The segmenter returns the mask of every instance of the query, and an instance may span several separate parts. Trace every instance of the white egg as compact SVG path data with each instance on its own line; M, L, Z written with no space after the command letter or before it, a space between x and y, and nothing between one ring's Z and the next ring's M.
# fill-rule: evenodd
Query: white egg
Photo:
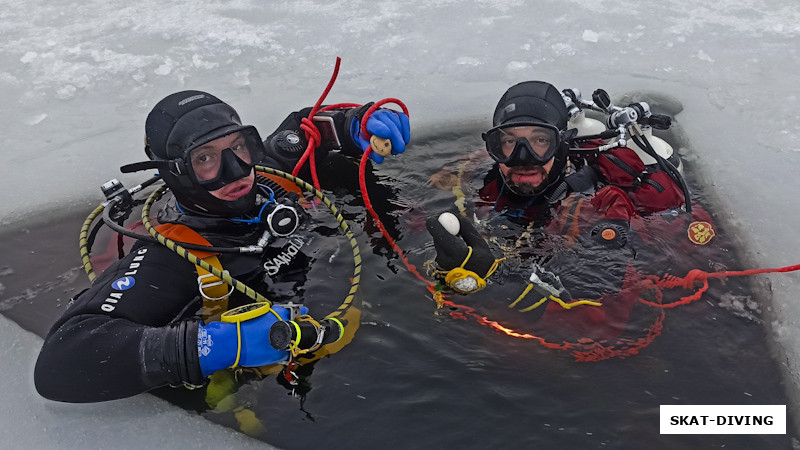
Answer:
M445 212L439 216L438 220L443 227L452 235L458 235L460 228L460 223L457 217L453 214L449 212Z

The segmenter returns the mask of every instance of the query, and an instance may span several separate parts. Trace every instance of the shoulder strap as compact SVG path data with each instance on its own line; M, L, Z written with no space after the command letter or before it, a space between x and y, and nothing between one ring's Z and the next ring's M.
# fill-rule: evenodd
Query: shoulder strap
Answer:
M645 165L634 151L626 147L621 147L602 152L597 159L598 164L598 168L605 178L608 183L620 187L637 189L641 184L643 175L645 171Z
M264 172L256 172L257 175L264 178L278 186L287 192L292 192L296 193L302 197L302 189L293 182L283 177L277 175L271 174Z
M220 279L197 264L196 269L198 276L198 287L203 300L203 319L205 323L219 317L227 308L230 291L229 286ZM211 246L210 242L194 230L182 224L166 223L155 227L158 232L171 240L198 245ZM221 253L190 249L186 251L221 271L223 270L218 256Z
M564 180L573 192L588 194L594 192L598 180L596 172L589 165L585 165L575 172L566 176Z
M660 193L664 192L666 188L659 183L655 180L651 178L647 173L646 176L643 178L642 183L647 184L651 186L659 193Z

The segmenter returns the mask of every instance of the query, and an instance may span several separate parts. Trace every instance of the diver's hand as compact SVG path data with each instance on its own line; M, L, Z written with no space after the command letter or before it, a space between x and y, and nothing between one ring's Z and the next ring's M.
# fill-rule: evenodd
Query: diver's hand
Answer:
M472 272L483 280L494 272L497 262L487 243L478 232L470 221L460 216L449 213L445 213L439 216L431 216L426 223L426 228L433 238L434 246L437 252L436 261L437 265L444 271L450 272L459 268ZM457 290L464 293L480 289L464 289L450 285ZM452 230L445 229L445 224Z
M367 130L372 136L369 140L361 134L361 120L369 106L365 105L366 109L361 108L358 115L350 122L350 136L354 143L363 151L367 151L371 146L373 150L370 154L370 158L377 163L382 163L386 156L403 153L410 140L410 126L409 117L404 113L386 109L379 109L373 112L368 119L366 125Z
M232 322L215 321L205 325L199 323L197 344L201 370L204 377L218 370L236 366L249 367L256 367L288 361L290 355L288 351L278 351L271 347L269 340L269 328L276 322L280 320L290 320L290 313L288 309L273 305L270 310L266 307L262 312L251 317L246 316L251 313L240 314L241 318ZM307 308L300 307L301 314L307 313Z

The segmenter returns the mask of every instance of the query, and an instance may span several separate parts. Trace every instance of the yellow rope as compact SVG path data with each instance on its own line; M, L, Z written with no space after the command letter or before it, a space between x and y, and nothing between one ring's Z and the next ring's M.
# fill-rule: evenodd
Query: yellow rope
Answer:
M445 275L445 283L453 289L460 293L467 294L476 292L486 288L487 280L498 268L500 263L506 258L496 259L483 278L474 272L464 268L473 254L473 248L468 246L468 253L461 265L448 271L435 270L433 274L441 275ZM477 286L474 290L465 291L458 288L453 284L459 281L470 277L476 281ZM434 300L439 301L434 296Z
M314 325L317 330L319 330L321 326L319 322L314 319L309 315L299 315L292 323L294 324L297 335L294 343L290 349L294 358L302 354L312 352L318 349L321 346L318 343L307 349L299 349L298 345L301 339L301 330L297 322L305 321L310 322Z
M230 367L231 368L238 366L240 360L242 344L241 329L241 321L237 321L236 323L237 329L237 353L235 361Z
M551 294L549 297L544 297L532 305L520 310L520 312L527 312L537 308L549 300L556 302L564 309L568 310L576 306L584 305L600 307L603 303L586 300L579 300L567 303ZM515 301L509 304L509 308L514 308L532 289L534 285L530 283Z
M575 306L584 305L594 306L598 307L602 306L602 303L593 301L585 300L580 300L569 303L566 303L560 299L551 295L549 299L558 303L562 308L566 309L570 309Z

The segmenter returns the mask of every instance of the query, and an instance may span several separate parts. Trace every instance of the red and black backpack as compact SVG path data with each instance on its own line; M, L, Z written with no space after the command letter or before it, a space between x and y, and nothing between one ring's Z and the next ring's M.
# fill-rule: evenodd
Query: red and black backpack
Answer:
M679 206L685 202L682 190L668 174L661 170L648 169L639 157L632 149L625 147L619 147L601 153L597 158L597 166L607 182L624 190L642 213L651 213L665 210Z

